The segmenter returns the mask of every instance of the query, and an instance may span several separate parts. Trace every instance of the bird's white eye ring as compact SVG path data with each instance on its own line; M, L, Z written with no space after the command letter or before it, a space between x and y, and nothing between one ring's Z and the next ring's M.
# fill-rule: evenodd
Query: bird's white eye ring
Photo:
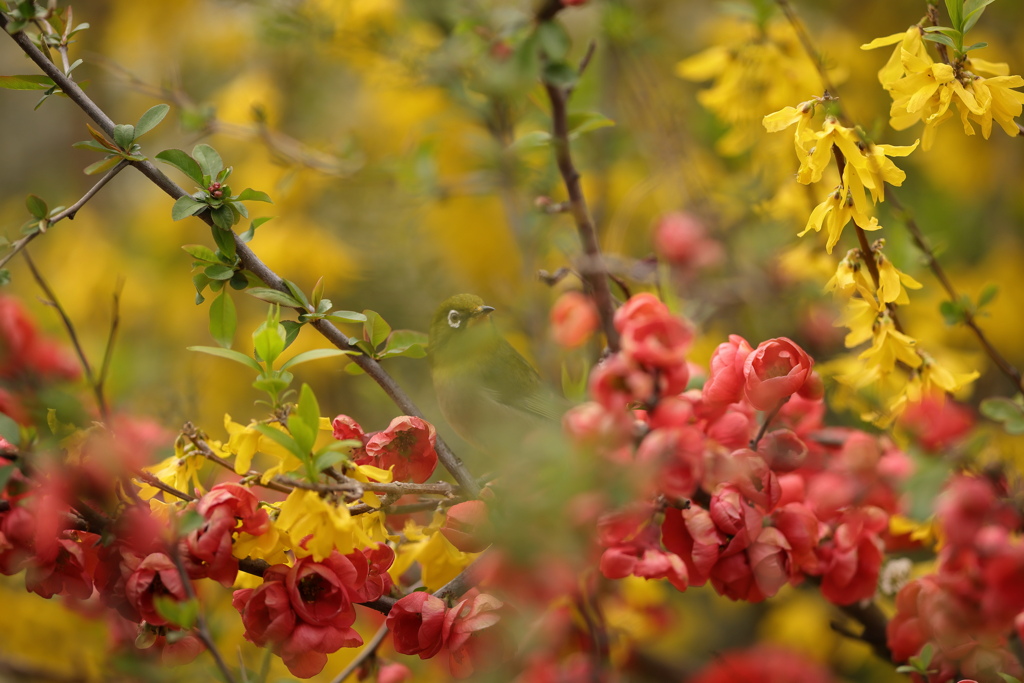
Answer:
M453 309L449 312L447 320L449 325L453 328L459 328L461 324L461 319L458 311Z

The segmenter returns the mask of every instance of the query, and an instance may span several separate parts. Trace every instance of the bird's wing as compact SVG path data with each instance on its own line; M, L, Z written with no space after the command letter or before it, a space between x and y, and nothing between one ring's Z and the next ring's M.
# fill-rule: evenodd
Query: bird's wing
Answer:
M510 368L506 368L500 373L497 368L489 366L484 369L482 380L482 386L484 397L500 405L537 418L559 421L568 406L563 398L556 395L543 381L533 366L515 351L506 358L516 366L513 372L509 372ZM513 386L506 378L511 376L517 379Z

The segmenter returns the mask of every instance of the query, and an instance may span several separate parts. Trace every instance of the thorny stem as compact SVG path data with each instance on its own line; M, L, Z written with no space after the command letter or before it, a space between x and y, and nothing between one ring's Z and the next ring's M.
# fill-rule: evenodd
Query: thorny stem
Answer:
M342 683L352 674L361 667L363 663L374 656L377 650L390 631L385 623L378 630L373 637L363 648L359 653L330 683Z
M81 88L50 61L32 42L23 31L10 36L35 64L109 136L113 137L114 121L84 93ZM361 353L351 359L377 383L404 414L424 418L423 414L399 385L376 360ZM480 487L459 457L438 436L435 447L440 461L468 495L475 497L480 494ZM257 276L269 287L285 293L289 292L282 278L274 272L235 234L236 252L243 267ZM189 194L171 180L149 160L130 162L137 169L174 200ZM343 350L359 350L348 344L348 337L329 321L321 319L311 322L312 327L336 347ZM209 212L203 212L197 217L213 227ZM7 20L0 14L0 27L6 28Z
M589 211L580 180L580 174L573 161L570 148L568 118L568 105L572 90L545 81L544 85L552 108L552 141L557 165L567 191L571 210L589 268L582 270L583 279L599 311L609 350L616 353L619 349L619 335L613 324L614 308L607 276L607 270L602 257L593 219ZM579 69L584 69L589 62L594 50L592 42Z
M87 191L76 203L47 220L47 228L66 218L73 220L77 212L110 180L128 165L127 160L122 160L101 177L94 186ZM2 267L33 240L45 231L36 229L10 245L9 252L0 259L0 267Z
M927 265L954 303L961 301L956 289L945 272L916 222L900 202L894 190L886 184L884 188L885 199L890 202L895 213L899 215L918 249L924 254ZM1024 374L1004 357L990 342L969 310L963 310L964 323L974 333L985 352L1002 373L1011 381L1017 391L1024 392ZM787 0L775 0L797 33L808 56L815 65L823 82L830 93L835 94L835 89L829 83L828 76L818 52L806 32L802 24ZM877 288L879 280L877 266L871 253L866 236L860 226L855 226L865 262ZM937 9L933 3L929 3L929 19L933 25L938 25ZM948 55L944 46L937 44L943 62L949 63ZM890 315L897 330L903 331L890 305ZM834 148L838 164L843 155L838 148ZM1024 126L1018 124L1018 128L1024 137ZM842 166L839 170L842 176Z

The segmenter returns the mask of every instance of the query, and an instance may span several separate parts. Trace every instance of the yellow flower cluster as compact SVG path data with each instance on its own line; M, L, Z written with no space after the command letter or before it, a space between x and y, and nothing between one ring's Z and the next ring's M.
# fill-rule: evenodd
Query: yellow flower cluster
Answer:
M1024 107L1024 94L1014 89L1024 86L1024 77L1010 74L1008 64L990 62L977 58L968 58L952 65L933 61L925 47L921 28L915 25L905 32L875 39L861 48L870 49L896 44L896 49L878 74L881 84L891 95L890 123L895 130L903 130L920 121L925 123L922 139L922 149L927 150L932 146L938 125L953 115L951 104L956 104L966 135L974 135L973 122L979 125L986 140L990 135L994 120L1011 137L1021 133L1014 119L1021 114Z
M884 199L884 183L900 187L907 175L891 161L890 156L908 156L917 146L917 142L909 146L864 143L854 129L841 125L834 116L827 116L821 130L815 132L810 125L818 100L811 100L795 107L789 106L763 117L763 125L770 132L778 132L795 125L794 143L800 166L796 179L804 185L820 181L834 153L841 160L841 183L812 212L800 236L812 230L819 231L826 225L828 234L826 249L830 254L838 241L845 226L851 219L863 230L876 230L880 228L876 218L869 214L872 205Z

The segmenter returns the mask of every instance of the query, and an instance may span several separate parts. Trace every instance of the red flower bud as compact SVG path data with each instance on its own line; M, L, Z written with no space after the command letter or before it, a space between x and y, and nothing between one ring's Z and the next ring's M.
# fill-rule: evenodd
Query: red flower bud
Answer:
M787 338L782 337L762 342L744 361L744 394L752 406L759 410L769 411L775 408L780 401L801 390L810 375L813 361L800 347Z

